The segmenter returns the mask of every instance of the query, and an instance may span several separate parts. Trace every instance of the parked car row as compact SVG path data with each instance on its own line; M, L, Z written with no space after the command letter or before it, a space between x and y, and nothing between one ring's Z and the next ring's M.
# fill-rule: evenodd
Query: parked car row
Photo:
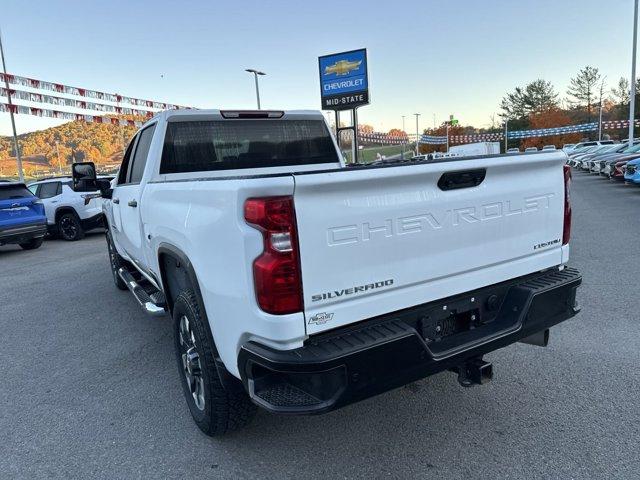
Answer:
M28 183L0 181L0 245L9 244L17 244L27 250L41 247L46 234L69 241L80 240L90 230L103 227L102 198L94 182L81 181L74 183L71 177L51 177ZM98 177L110 181L113 177Z
M627 140L619 143L610 140L604 141L596 141L579 143L567 151L568 155L567 163L577 169L591 173L605 176L609 178L630 183L640 184L640 139L635 139L630 144Z
M529 147L525 148L524 153L533 153L541 151L545 151L556 150L556 146L554 145L546 145L541 148L543 149L539 149L536 147ZM520 153L520 149L516 147L512 147L514 148L508 148L506 152L506 153L511 154Z

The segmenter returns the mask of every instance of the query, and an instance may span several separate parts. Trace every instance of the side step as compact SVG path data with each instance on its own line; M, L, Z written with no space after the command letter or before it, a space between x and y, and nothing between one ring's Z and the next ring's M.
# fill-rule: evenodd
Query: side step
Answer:
M146 313L152 316L162 316L166 313L165 309L166 301L162 292L156 290L150 294L140 285L129 271L122 267L118 270L118 274L125 283L137 301Z

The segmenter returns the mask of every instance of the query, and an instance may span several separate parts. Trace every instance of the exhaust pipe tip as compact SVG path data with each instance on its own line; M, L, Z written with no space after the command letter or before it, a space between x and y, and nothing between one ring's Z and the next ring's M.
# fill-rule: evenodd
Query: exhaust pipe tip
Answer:
M519 340L519 342L531 345L543 347L547 347L549 341L550 333L549 329L544 330L529 336Z

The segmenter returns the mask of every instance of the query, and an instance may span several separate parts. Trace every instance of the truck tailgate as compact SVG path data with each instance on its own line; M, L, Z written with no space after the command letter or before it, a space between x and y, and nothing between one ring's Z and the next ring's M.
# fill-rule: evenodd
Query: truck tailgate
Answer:
M464 292L558 265L562 262L562 246L564 199L563 166L566 156L561 152L500 156L421 164L295 174L295 198L307 333L312 334L368 318ZM477 186L453 188L462 177L455 172L478 171L471 176L485 177ZM448 184L439 180L447 173Z

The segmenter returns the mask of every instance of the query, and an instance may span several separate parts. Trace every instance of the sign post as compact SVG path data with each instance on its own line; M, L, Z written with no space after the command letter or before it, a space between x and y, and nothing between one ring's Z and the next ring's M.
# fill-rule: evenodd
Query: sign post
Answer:
M351 51L328 55L319 57L319 69L322 110L335 110L337 142L340 142L340 131L353 130L352 149L352 161L357 163L358 143L357 108L369 103L367 60L367 53L365 48ZM352 114L352 125L348 127L340 127L340 111L351 110Z
M459 124L458 120L454 118L454 115L450 115L450 118L449 122L446 122L446 140L447 138L446 147L446 151L448 154L449 150L449 130L450 126L455 126Z

